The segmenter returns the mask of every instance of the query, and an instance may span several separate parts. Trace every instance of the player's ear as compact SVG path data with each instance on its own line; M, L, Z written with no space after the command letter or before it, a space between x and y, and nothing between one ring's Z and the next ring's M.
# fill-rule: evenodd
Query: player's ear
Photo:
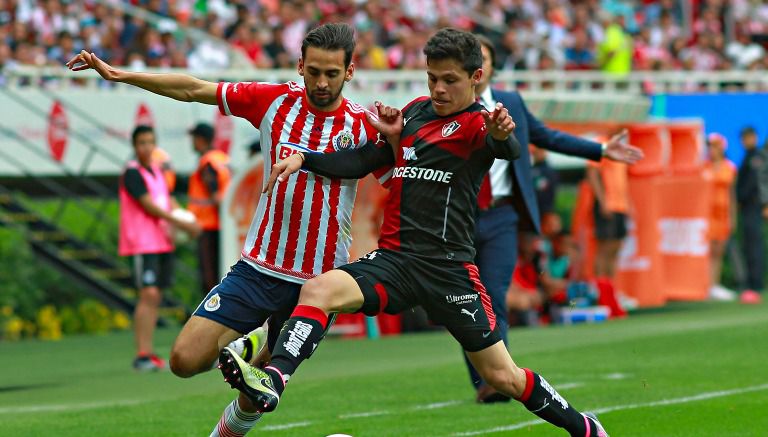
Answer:
M300 57L297 64L298 74L303 77L304 75L304 64L303 59L304 58Z
M347 68L345 75L345 81L348 82L352 80L354 74L355 68L355 67L354 63L350 63L348 67Z
M480 68L476 70L475 71L471 77L472 85L474 86L478 85L484 73L482 69Z

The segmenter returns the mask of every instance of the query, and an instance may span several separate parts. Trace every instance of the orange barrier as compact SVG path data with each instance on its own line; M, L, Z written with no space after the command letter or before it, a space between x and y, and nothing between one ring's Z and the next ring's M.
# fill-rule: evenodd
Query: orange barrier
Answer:
M663 291L668 299L677 300L703 300L707 298L711 280L708 231L710 214L711 186L704 178L702 172L685 175L671 175L658 182L654 197L658 206L657 224L658 232L658 250L660 254L663 276Z
M704 149L703 126L702 121L670 122L667 127L671 146L669 164L669 170L674 174L692 174L701 172L704 161Z
M706 181L703 174L703 124L697 121L657 122L628 125L630 143L644 150L645 159L629 168L629 187L631 203L627 235L621 251L616 282L617 289L637 299L640 306L646 307L663 305L668 300L706 300L710 286L708 233L711 184ZM573 218L573 234L583 250L585 277L593 277L594 246L592 208L593 195L585 182L580 186Z

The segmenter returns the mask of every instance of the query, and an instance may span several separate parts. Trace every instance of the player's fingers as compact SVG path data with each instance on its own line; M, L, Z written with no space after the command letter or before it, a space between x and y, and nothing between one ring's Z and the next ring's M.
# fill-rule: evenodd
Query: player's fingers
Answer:
M267 183L262 192L264 194L271 195L275 184L281 171L279 164L274 164Z
M483 117L487 126L491 121L491 117L488 111L484 109L482 111L481 109L481 114Z
M496 122L497 121L499 116L504 108L502 103L498 102L497 102L492 115L492 121Z

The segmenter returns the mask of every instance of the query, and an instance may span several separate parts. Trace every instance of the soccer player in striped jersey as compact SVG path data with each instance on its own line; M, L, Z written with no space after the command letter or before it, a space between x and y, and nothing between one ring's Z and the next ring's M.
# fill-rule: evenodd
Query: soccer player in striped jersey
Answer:
M302 288L299 304L280 332L270 364L262 370L249 365L225 347L220 356L221 368L228 383L247 395L265 411L275 410L289 380L303 361L311 355L322 340L330 312L362 312L370 316L382 312L395 314L417 305L424 308L432 321L443 325L462 346L469 359L486 382L501 393L516 399L534 414L574 436L599 437L608 436L594 415L582 414L537 373L517 366L502 341L488 294L479 279L479 272L474 263L474 219L481 182L496 158L511 160L518 158L521 146L511 133L516 125L500 102L490 113L475 100L474 89L483 74L480 43L471 33L452 29L441 29L427 43L425 49L430 96L416 99L400 111L390 107L379 108L381 121L377 125L393 147L370 144L358 150L325 156L299 154L274 166L267 191L278 181L277 190L290 179L289 175L302 168L332 177L350 177L363 175L380 165L394 163L379 248L357 261L325 273L307 282ZM360 159L373 152L379 159Z
M291 313L297 301L301 285L307 280L348 262L351 216L357 183L355 179L333 179L306 172L295 174L271 196L261 196L239 260L217 286L212 289L179 334L172 349L170 363L172 371L178 376L187 377L209 370L223 347L260 326L269 318L272 326L279 327ZM342 92L344 84L352 79L355 70L351 60L355 45L353 29L345 24L327 24L310 31L304 39L297 72L304 78L304 85L293 82L278 84L250 82L232 83L212 83L183 74L150 74L117 70L99 59L92 53L82 52L67 63L68 68L76 71L93 68L106 80L127 83L176 100L217 105L223 114L245 118L260 130L262 150L265 156L265 180L272 165L298 152L323 154L358 148L377 139L377 132L367 117L372 115L362 107L344 98ZM212 435L244 435L261 416L242 394L225 411ZM274 328L269 335L273 341L278 333Z

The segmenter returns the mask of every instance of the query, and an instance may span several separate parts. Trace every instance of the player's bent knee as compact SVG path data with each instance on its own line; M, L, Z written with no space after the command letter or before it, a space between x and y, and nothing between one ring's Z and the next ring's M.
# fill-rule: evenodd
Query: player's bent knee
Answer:
M321 275L309 280L302 286L299 302L300 304L313 306L325 310L331 310L331 307L333 300L332 290L333 284Z
M177 376L184 378L188 378L200 373L204 372L210 369L213 362L216 359L215 356L202 356L210 354L201 354L199 348L189 347L184 347L184 345L174 344L170 355L169 364L171 371Z

